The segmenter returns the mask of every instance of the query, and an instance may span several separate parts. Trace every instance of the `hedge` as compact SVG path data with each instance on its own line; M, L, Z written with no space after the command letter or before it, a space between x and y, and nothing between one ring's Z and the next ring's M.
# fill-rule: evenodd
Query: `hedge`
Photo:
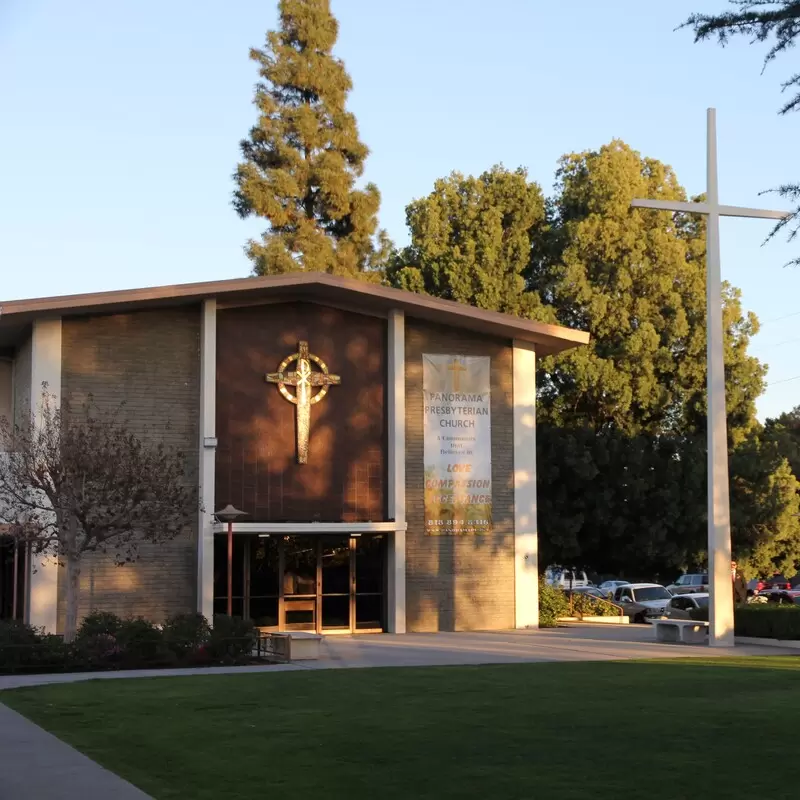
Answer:
M800 607L795 606L777 605L750 604L735 608L735 633L740 636L770 638L788 640L800 640Z
M800 640L800 607L793 605L765 604L752 603L738 606L734 608L734 628L736 636L767 638L786 640ZM708 609L697 609L692 614L692 618L700 620L708 620Z
M18 621L0 620L0 673L37 672L91 671L201 665L233 665L252 662L257 633L251 621L223 616L215 617L213 629L201 614L185 614L173 616L160 627L141 617L122 619L108 612L95 612L84 618L72 643L67 643L59 636L45 634L40 630Z

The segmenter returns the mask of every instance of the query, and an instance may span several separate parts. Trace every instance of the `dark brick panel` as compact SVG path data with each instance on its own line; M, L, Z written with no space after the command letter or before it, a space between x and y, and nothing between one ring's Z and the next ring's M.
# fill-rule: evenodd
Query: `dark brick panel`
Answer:
M376 521L385 519L386 447L385 383L386 379L386 320L308 303L283 303L219 310L217 334L217 410L216 507L231 503L249 513L246 521L297 522L326 521ZM310 352L323 360L331 373L341 376L341 385L331 387L325 399L312 406L308 463L296 463L296 406L283 397L275 384L266 383L265 374L276 371L280 362L298 349L299 340L308 341Z

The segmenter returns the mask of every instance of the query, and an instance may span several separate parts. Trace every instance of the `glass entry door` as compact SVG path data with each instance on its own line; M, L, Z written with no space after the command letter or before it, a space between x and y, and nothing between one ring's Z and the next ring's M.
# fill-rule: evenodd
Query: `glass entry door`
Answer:
M348 535L302 535L281 537L279 552L281 570L278 629L313 631L320 633L384 630L385 580L384 536L378 535L353 536Z
M281 578L282 594L280 606L281 616L280 627L285 630L295 630L316 631L318 626L318 543L315 537L284 537L281 550Z
M351 633L384 630L386 613L385 538L382 534L323 534L319 535L235 534L233 551L233 615L252 619L256 626L268 630ZM215 537L215 563L214 610L217 615L227 613L227 551L225 534Z
M11 537L0 536L0 620L13 619L22 620L24 616L24 605L26 589L26 577L28 570L28 549Z
M353 627L352 616L353 574L351 540L349 536L321 536L320 541L320 631L340 630L351 631Z

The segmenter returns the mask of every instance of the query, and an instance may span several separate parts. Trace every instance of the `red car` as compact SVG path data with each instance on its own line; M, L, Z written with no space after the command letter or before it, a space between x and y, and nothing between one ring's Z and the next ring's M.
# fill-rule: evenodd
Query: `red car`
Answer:
M792 590L791 582L781 575L776 575L769 579L759 579L753 580L748 583L748 594L755 594L762 593L766 591L777 590Z
M759 597L765 597L769 603L788 604L800 604L800 587L788 588L783 588L783 583L780 587L776 586L763 590L759 593Z

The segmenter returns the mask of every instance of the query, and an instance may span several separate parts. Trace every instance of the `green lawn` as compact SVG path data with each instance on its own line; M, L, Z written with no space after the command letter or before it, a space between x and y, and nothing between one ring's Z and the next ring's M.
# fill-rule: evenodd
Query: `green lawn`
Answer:
M157 798L197 800L256 798L387 800L411 798L665 798L793 798L797 796L797 743L800 715L800 658L711 659L653 662L542 664L472 667L311 671L263 674L101 681L2 692L0 699Z

